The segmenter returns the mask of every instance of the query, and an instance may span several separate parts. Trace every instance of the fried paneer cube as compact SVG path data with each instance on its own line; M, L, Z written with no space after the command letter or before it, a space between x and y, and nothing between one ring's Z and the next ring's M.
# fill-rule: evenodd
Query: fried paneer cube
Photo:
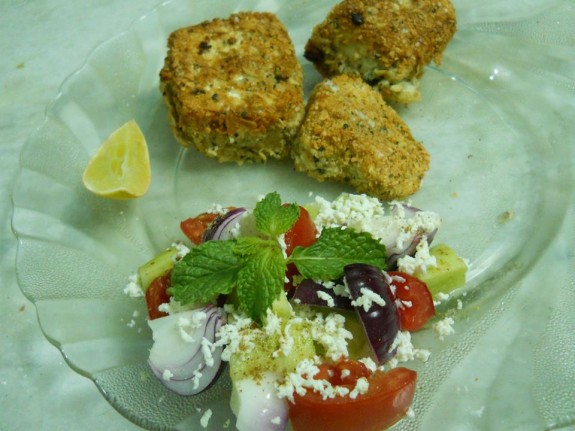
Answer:
M264 162L269 158L280 159L288 156L289 148L303 117L304 109L302 68L297 60L292 42L285 27L272 13L239 12L226 19L218 18L174 31L168 38L168 51L160 76L160 86L168 110L170 122L176 137L183 146L194 146L200 152L221 162Z
M377 88L388 102L409 103L420 99L419 79L423 74L425 66L432 61L439 65L445 49L456 31L456 14L450 0L344 0L333 8L325 20L315 27L305 49L305 57L312 62L324 77L331 77L343 73L361 76L364 81Z
M314 89L308 103L304 120L292 147L292 156L296 170L303 172L320 181L334 181L350 185L358 191L386 200L401 199L413 194L419 189L430 162L429 154L420 142L414 139L408 127L393 108L386 104L380 93L356 76L340 75L318 84Z

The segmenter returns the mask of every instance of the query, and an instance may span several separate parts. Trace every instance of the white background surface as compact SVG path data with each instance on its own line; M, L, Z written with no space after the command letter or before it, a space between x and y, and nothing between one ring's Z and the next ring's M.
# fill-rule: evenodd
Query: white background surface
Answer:
M66 0L16 1L1 0L0 5L0 170L0 185L3 195L0 207L1 224L0 239L1 276L0 295L0 426L1 431L24 430L68 430L81 429L114 431L140 429L122 417L104 399L92 382L69 369L58 350L46 340L40 330L33 305L21 294L16 282L14 267L16 243L10 228L11 207L10 193L14 179L18 171L18 156L28 136L42 123L46 106L57 96L59 88L64 79L80 67L95 46L124 30L136 19L158 4L159 0L102 0L78 1Z
M28 136L42 123L46 106L55 98L64 79L79 68L95 46L124 30L136 19L158 4L159 0L93 0L80 2L70 0L0 1L0 142L2 154L0 158L0 186L4 193L0 206L2 224L0 234L0 269L1 273L0 302L0 430L63 430L86 429L97 431L134 430L140 429L126 420L105 401L92 382L69 369L57 349L44 338L39 327L33 305L19 292L14 271L16 243L10 228L11 207L10 191L18 170L18 156ZM483 412L484 401L493 395L490 381L498 379L497 370L504 359L493 347L495 338L505 335L507 342L534 344L525 348L528 352L536 348L534 340L544 339L543 326L531 328L527 321L516 320L517 311L528 307L535 312L543 308L537 297L549 274L560 274L562 278L575 260L572 243L574 210L572 205L562 232L554 246L544 254L534 270L524 281L512 304L484 338L488 348L478 342L478 354L470 356L448 384L456 390L466 389L434 410L435 417L456 418L470 430L485 429L484 425L478 425L480 416L495 429L543 429L544 425L529 419L532 407L514 403L513 393L518 390L531 391L530 383L521 376L514 381L507 379L500 385L498 393L505 394L507 414ZM491 361L493 374L477 372L476 361ZM513 358L503 370L507 376L523 358ZM457 404L465 399L474 408L458 409ZM553 301L547 301L550 309L558 304ZM570 276L570 287L575 288L575 280Z

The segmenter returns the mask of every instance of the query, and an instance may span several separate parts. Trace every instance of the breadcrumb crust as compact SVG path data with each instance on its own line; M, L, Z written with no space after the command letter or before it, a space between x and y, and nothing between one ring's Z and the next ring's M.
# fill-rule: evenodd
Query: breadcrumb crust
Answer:
M303 172L320 181L335 181L351 185L358 191L386 200L405 198L418 190L425 173L429 168L429 155L421 143L414 139L408 127L393 108L387 105L379 93L359 78L346 75L341 75L329 80L325 80L316 86L309 100L305 117L292 148L292 156L296 169Z
M361 76L364 80L377 88L386 100L401 103L409 103L420 99L419 80L423 73L426 65L433 61L439 65L443 52L456 31L456 13L450 0L344 0L334 7L324 21L315 27L305 49L305 57L314 63L319 72L325 77L331 77L343 73Z
M239 12L226 19L218 18L174 31L168 38L168 51L163 68L160 73L160 86L169 114L170 123L179 142L185 146L194 145L197 150L222 162L265 162L268 157L280 159L289 155L289 144L294 137L304 113L303 84L303 74L301 66L297 60L292 42L285 27L272 13Z

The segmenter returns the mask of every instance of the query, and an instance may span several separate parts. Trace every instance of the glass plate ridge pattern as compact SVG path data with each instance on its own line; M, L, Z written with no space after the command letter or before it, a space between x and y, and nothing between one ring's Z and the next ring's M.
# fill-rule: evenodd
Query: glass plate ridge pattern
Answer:
M134 22L129 29L97 47L78 71L67 78L54 102L47 109L45 122L33 134L21 154L21 167L12 195L14 210L12 227L18 239L17 276L23 293L35 304L42 330L74 370L92 379L109 402L124 416L149 430L200 429L199 418L208 407L218 412L208 429L220 429L226 419L234 420L228 406L230 383L226 377L197 398L178 397L164 388L148 368L146 355L151 344L144 302L127 297L122 291L129 277L139 265L180 237L179 220L217 204L245 205L275 187L284 198L304 202L312 194L333 197L346 188L331 184L318 184L303 175L294 174L290 164L282 162L248 168L217 164L192 150L181 150L172 136L158 86L158 73L163 63L168 34L176 28L240 10L268 10L277 13L289 30L306 75L307 92L320 78L303 58L303 46L314 23L321 21L335 1L243 1L168 0ZM560 296L563 289L575 290L573 275L560 263L568 259L573 270L575 252L564 232L573 235L574 165L573 147L575 102L574 41L571 29L575 23L575 9L571 2L534 0L529 10L513 11L496 0L479 3L468 0L454 2L462 22L440 66L429 66L422 79L423 101L397 110L431 154L432 165L420 191L412 198L414 205L437 212L445 219L436 241L449 243L471 262L470 283L439 309L439 314L456 318L456 335L440 343L429 330L413 337L420 345L433 347L429 363L415 364L422 382L414 405L416 416L400 423L395 429L420 430L446 425L439 420L446 414L455 429L466 421L475 426L497 426L494 414L505 406L486 403L483 411L462 393L455 412L436 404L449 399L455 376L466 376L465 367L491 347L487 336L499 341L509 360L477 371L487 378L481 394L505 394L506 388L493 378L514 365L513 349L530 349L527 332L540 342L525 360L535 373L530 383L540 392L524 395L532 407L533 422L549 427L571 424L575 413L565 401L551 396L542 363L556 371L575 356L573 352L558 350L556 344L573 340L561 321L573 322L568 313L574 297L565 295L565 304L555 297L541 298L544 309L532 323L521 307L535 305L529 300L542 280L541 265L555 269L560 279L549 290ZM90 156L109 133L131 118L137 119L149 143L152 162L152 186L144 198L126 202L101 200L82 189L81 173ZM545 254L551 243L559 242L563 255L551 258ZM511 325L510 312L525 324L525 334ZM509 330L509 338L497 339L500 328ZM551 349L558 362L554 363L544 354ZM458 310L457 300L472 306ZM554 375L558 387L569 393ZM479 415L464 414L470 408Z

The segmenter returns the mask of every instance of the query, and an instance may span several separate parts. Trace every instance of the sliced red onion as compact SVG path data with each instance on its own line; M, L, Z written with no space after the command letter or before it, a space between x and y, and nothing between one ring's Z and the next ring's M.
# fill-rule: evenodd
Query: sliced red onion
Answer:
M252 379L244 379L233 382L231 405L232 410L236 416L236 427L238 431L283 431L286 427L288 419L288 404L286 399L278 399L276 386L277 376L273 373L269 372L263 374L257 381Z
M352 297L355 308L363 327L372 351L381 365L393 356L394 352L391 348L398 333L400 324L399 315L391 289L383 272L375 266L364 264L354 264L344 267L344 279ZM369 301L370 296L383 300L385 304L379 304L374 301ZM368 301L363 302L366 298Z
M228 240L234 238L233 231L236 227L237 223L247 210L244 208L235 208L222 215L215 219L208 230L204 234L201 241L216 240Z
M150 351L149 363L153 372L166 387L181 395L194 395L206 389L215 379L219 374L222 364L221 355L223 347L212 348L211 344L215 341L217 331L224 323L224 313L222 309L211 305L199 309L178 313L148 321L149 325L153 332L154 343Z
M397 237L392 237L384 241L387 252L387 262L388 270L393 270L397 268L397 261L404 256L415 256L417 246L424 237L426 237L428 244L431 244L438 229L437 227L430 229L421 229L413 233L413 236L409 239L407 239L408 245L398 249L396 242ZM417 214L423 211L419 209L405 204L401 204L405 219L413 219Z
M333 290L326 287L325 286L310 279L304 279L294 290L291 300L298 304L309 305L333 308L333 309L352 310L351 299L337 294ZM332 300L327 300L328 296ZM318 292L322 292L319 295Z

